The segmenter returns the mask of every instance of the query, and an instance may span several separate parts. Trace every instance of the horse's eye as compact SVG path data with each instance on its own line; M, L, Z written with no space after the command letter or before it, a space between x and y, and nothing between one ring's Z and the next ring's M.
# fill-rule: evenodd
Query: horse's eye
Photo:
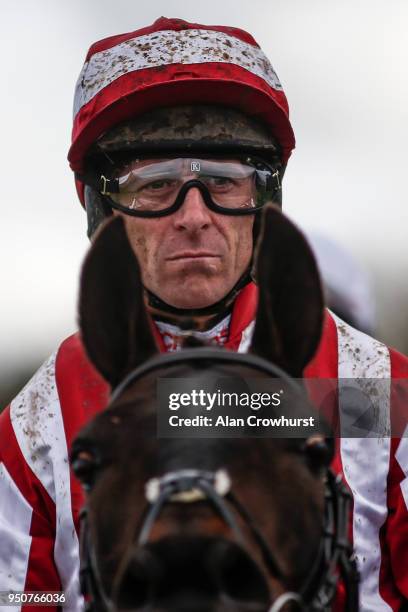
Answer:
M94 483L96 471L99 465L99 461L97 459L95 454L89 450L74 450L71 455L71 466L75 475L86 489L90 489Z
M305 454L309 465L313 471L318 472L325 471L329 466L334 454L333 443L331 440L322 436L316 435L307 439L303 447L303 451Z

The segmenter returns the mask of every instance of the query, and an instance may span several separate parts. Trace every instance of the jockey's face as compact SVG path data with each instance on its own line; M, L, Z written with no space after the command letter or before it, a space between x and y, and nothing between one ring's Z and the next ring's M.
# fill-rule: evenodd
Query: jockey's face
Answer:
M217 213L208 209L198 189L192 188L187 192L183 205L173 214L158 218L136 218L114 210L114 214L123 215L129 239L140 264L144 283L148 289L170 305L179 308L203 308L220 300L229 292L248 267L251 259L253 246L252 230L254 220L253 216L229 216Z

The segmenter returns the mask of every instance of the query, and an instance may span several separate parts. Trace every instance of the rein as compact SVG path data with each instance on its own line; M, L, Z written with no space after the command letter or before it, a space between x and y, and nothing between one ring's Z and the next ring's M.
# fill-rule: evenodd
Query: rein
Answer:
M336 593L339 577L343 579L346 593L345 612L358 612L358 587L359 577L348 534L348 520L351 497L340 476L336 476L328 469L325 482L325 513L322 537L320 542L319 553L303 584L297 592L284 592L273 601L268 612L280 612L288 602L294 602L302 612L329 612ZM137 545L141 547L147 544L150 533L165 503L192 503L203 500L208 502L231 530L245 551L245 538L233 514L239 514L257 544L269 573L273 578L284 581L284 575L269 545L250 514L233 493L231 480L226 470L211 471L182 469L149 480L145 485L146 504L138 531ZM195 348L153 358L130 373L114 390L111 397L111 404L132 384L158 369L181 364L195 365L201 368L205 363L238 364L246 366L273 377L280 377L297 393L303 393L302 388L284 372L257 356L205 348ZM84 507L80 515L80 577L81 591L84 596L87 612L104 609L108 612L115 611L114 603L106 593L100 577L88 526L88 509Z

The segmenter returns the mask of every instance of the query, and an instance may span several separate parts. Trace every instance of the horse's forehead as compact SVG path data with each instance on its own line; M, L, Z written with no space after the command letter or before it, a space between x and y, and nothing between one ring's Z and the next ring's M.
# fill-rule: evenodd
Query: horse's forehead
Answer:
M234 363L231 357L231 363L226 362L220 363L212 363L207 359L198 360L193 363L186 358L185 362L164 365L148 373L141 378L137 378L124 392L120 398L127 397L131 394L140 395L147 393L154 394L156 390L158 380L173 379L198 379L226 377L237 378L269 378L268 374L261 371L254 365L249 364Z
M109 405L107 411L114 411L117 416L121 413L123 418L130 422L136 423L141 419L157 414L158 406L158 390L160 383L165 384L165 380L179 380L181 384L171 389L181 392L189 391L192 382L204 390L214 390L213 384L218 384L217 390L222 388L229 392L247 390L246 381L255 378L266 378L266 374L259 371L249 365L229 363L217 364L212 364L205 360L192 364L187 361L185 362L158 368L131 383L113 403Z
M266 378L265 374L248 365L232 363L212 364L207 360L193 364L186 362L160 367L138 379L122 392L120 396L102 413L98 415L90 425L87 432L101 447L101 451L107 444L110 448L126 445L126 439L133 433L139 436L141 445L144 433L150 438L155 437L157 425L157 384L160 379L201 379L204 385L205 379L223 379L230 392L233 388L226 382L230 378L239 379L243 381L247 378L257 377ZM290 452L300 445L295 441L270 440L270 444L263 448L263 444L255 444L248 442L246 451L256 454L256 447L267 453L269 457L286 451ZM222 440L224 449L219 455L234 454L236 450L245 446L244 442L228 441ZM205 443L198 439L191 444L204 453ZM172 452L176 451L177 442L170 444L164 442L161 446L172 447ZM211 447L214 451L217 444L211 443ZM127 448L122 448L124 454Z

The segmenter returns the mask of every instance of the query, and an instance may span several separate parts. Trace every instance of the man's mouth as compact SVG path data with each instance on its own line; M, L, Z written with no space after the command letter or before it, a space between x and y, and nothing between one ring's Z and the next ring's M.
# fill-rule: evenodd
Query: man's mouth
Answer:
M175 254L167 258L168 261L191 260L197 259L218 258L221 257L213 252L201 251L183 251Z

